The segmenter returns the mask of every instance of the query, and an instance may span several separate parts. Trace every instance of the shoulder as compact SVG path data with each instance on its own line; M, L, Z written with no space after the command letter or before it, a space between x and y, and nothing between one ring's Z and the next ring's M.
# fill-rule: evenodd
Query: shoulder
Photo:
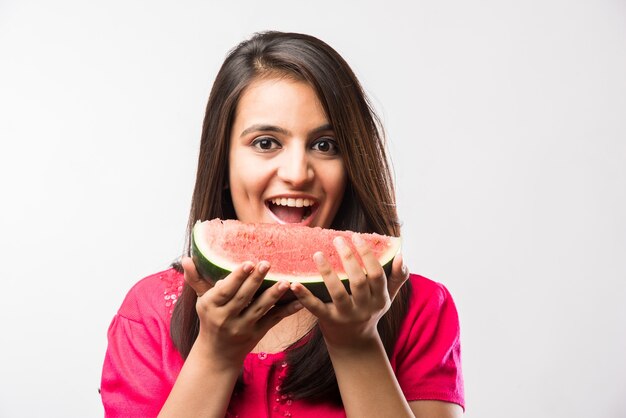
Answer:
M458 315L454 301L449 291L443 284L419 275L411 274L409 280L411 288L408 306L400 331L399 342L401 347L403 343L412 346L417 338L421 342L425 342L430 338L439 338L444 336L452 342L458 342L460 331Z
M150 275L138 281L128 292L118 312L119 315L133 321L140 322L151 316L156 316L165 319L169 319L176 302L182 291L184 281L183 274L170 267L169 269Z
M391 362L403 391L408 400L420 400L424 399L439 400L464 405L464 388L461 364L460 330L458 314L450 292L444 285L421 276L412 274L409 280L411 291L408 307L399 332Z
M452 301L452 296L447 288L441 283L432 280L420 275L410 274L409 281L411 285L411 292L409 306L417 308L434 305L442 305L449 301Z
M101 394L106 416L156 416L166 399L183 364L183 360L170 339L170 312L182 288L183 276L172 268L144 277L131 288L113 319L107 333L108 344L102 371Z

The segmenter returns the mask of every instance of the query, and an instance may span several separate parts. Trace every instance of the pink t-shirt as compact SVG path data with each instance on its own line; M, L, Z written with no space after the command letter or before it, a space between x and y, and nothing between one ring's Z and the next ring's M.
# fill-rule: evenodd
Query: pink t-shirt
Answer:
M172 268L143 279L131 289L109 327L108 346L104 363L101 386L101 395L107 417L156 417L171 390L183 364L183 360L171 341L170 334L171 313L183 286L183 276ZM464 405L464 393L460 353L460 337L458 317L452 297L443 285L417 275L410 275L413 290L409 307L390 361L399 383L407 400L440 400ZM301 400L293 400L279 392L281 381L288 371L283 352L271 354L265 353L251 353L246 357L243 367L245 389L231 399L227 416L252 417L345 417L344 409L328 403L311 403Z

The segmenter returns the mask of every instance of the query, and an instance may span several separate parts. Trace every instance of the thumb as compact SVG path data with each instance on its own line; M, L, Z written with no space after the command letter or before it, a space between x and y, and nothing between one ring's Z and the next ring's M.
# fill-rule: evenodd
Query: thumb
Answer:
M181 261L182 266L184 271L184 278L186 282L196 293L200 297L214 286L211 283L203 279L198 272L193 261L190 257L183 257Z
M404 263L402 254L398 253L394 259L392 263L391 275L388 279L388 290L390 298L393 302L397 294L400 289L409 277L409 269Z

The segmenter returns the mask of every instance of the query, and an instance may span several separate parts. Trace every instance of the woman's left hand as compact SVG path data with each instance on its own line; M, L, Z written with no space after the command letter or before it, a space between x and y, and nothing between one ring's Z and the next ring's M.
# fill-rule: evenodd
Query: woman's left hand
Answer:
M344 269L348 276L351 294L349 294L323 254L319 252L314 255L314 259L332 299L332 303L325 303L316 297L300 283L291 283L291 289L304 307L317 317L321 331L329 348L357 348L378 339L377 323L389 308L398 291L408 278L409 274L400 254L395 257L392 264L391 277L387 278L382 267L366 243L356 235L353 235L353 243L363 262L363 268L354 253L341 236L334 239L334 244L341 258Z

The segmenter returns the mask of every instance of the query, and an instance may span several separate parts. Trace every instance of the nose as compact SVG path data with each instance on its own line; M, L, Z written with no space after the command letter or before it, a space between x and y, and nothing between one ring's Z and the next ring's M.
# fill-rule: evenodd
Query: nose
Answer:
M310 158L306 151L301 149L293 149L288 152L283 153L277 173L279 178L293 187L297 188L301 188L313 180L314 174L314 169L311 163Z

